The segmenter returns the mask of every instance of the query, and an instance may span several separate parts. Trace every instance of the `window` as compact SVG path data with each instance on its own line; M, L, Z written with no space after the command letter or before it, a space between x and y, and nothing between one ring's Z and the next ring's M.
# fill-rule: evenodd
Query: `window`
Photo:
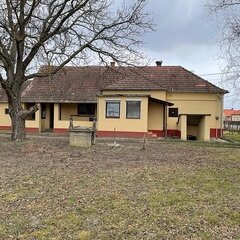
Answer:
M178 117L178 108L169 108L169 117Z
M34 106L36 104L34 103L26 103L25 108L26 109L28 109ZM35 113L34 113L30 115L25 119L28 120L35 120Z
M46 103L42 103L41 108L41 119L46 119Z
M140 112L141 102L139 101L127 101L126 104L126 118L129 119L140 119Z
M93 103L82 103L78 104L78 114L81 115L93 116L95 113L95 104Z
M106 118L119 118L120 116L120 101L107 101L106 104Z
M7 107L5 110L5 115L9 114L9 109Z

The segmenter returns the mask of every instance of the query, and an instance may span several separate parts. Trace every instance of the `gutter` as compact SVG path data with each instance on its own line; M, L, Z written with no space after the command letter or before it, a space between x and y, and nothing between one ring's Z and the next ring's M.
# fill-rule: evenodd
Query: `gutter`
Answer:
M225 97L218 94L216 95L221 99L220 102L221 100L220 113L220 138L222 138L223 137L222 132L223 128L222 130L223 120L223 97ZM216 130L216 134L217 136L217 132Z

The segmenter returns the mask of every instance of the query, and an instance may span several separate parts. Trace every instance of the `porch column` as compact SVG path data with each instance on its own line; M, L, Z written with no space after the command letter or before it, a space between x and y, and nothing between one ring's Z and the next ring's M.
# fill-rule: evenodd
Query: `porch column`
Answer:
M59 118L60 114L59 105L60 104L56 103L54 105L54 116L53 114L54 118L54 126L53 127L54 129L60 127L58 126L59 124Z
M42 109L41 108L41 104L39 104L39 109L35 114L35 118L38 126L39 132L40 134L42 129L41 118L41 113Z
M199 130L199 140L204 141L209 141L210 139L210 116L203 116L200 120L199 127L198 132Z
M181 136L181 140L187 140L187 116L185 115L181 115L180 120L180 126Z
M167 138L167 108L168 106L165 102L164 107L164 112L163 123L164 137Z

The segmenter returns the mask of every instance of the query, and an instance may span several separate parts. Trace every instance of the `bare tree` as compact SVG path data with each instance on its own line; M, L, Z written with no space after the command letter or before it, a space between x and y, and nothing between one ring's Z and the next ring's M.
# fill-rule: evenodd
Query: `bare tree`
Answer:
M149 14L145 12L146 0L136 0L119 4L119 0L115 3L111 0L0 0L0 82L8 97L9 107L9 112L12 123L12 140L21 140L25 138L25 119L31 114L38 110L37 105L27 110L23 109L21 103L21 93L23 86L27 80L36 77L41 77L54 74L67 64L75 62L82 63L94 56L98 58L101 62L105 62L110 58L121 64L130 64L137 60L141 59L142 55L138 47L142 44L141 37L147 31L152 30L152 22ZM54 64L58 66L50 69L48 73L37 72L37 69L44 64Z
M216 16L221 29L221 33L220 34L219 39L221 50L220 54L222 58L226 61L226 65L223 70L224 76L224 83L229 85L229 82L235 93L240 97L240 0L208 0L206 6L210 13Z

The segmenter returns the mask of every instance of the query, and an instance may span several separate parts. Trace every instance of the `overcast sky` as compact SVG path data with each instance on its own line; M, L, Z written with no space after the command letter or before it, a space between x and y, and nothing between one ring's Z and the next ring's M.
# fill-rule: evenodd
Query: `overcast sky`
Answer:
M164 65L180 65L190 70L199 75L215 73L219 73L224 65L222 60L220 64L219 55L219 46L217 42L219 33L219 26L212 16L210 17L203 5L205 1L197 0L149 0L148 9L153 13L156 26L156 31L147 35L144 39L144 46L147 53L154 61L158 60L162 60ZM225 108L240 108L240 101L237 101L237 97L232 91L227 95L225 95ZM204 75L203 78L221 87L227 87L222 85L221 80L222 75Z

